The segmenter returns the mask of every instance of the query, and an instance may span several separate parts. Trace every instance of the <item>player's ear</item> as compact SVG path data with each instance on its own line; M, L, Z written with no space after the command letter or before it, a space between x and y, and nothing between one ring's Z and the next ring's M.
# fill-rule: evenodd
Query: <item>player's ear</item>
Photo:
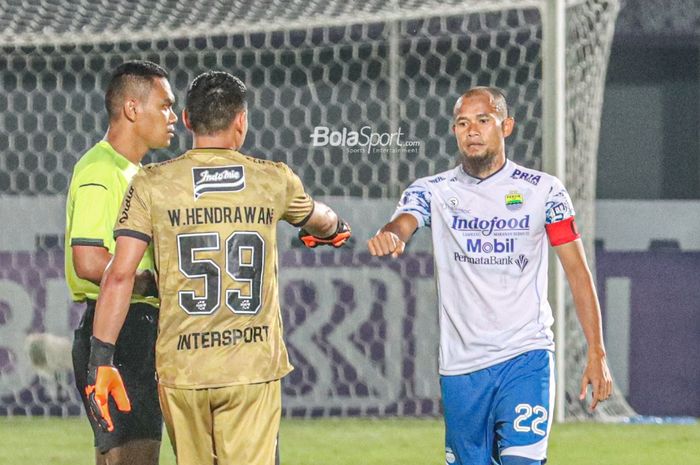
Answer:
M502 127L504 138L509 136L512 134L514 127L515 122L514 118L509 116L502 123Z
M135 99L127 99L123 105L123 115L131 122L135 122L138 112L137 108L138 104Z
M238 112L234 119L234 124L236 128L241 134L245 134L247 131L248 122L247 119L247 110L243 110Z
M191 123L189 117L189 115L186 109L183 109L182 114L182 119L183 123L186 128L187 129L191 131L192 129Z
M235 118L237 119L236 123L239 125L243 126L247 126L247 110L243 110L238 112Z
M246 136L248 128L248 123L247 110L243 110L238 112L234 119L233 126L238 135L240 141L239 146L242 146Z

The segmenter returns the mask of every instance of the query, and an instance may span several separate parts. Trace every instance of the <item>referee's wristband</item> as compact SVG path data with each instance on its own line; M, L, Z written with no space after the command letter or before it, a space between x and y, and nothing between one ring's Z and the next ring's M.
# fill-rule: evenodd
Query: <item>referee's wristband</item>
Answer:
M91 336L90 343L90 350L89 365L97 367L98 366L109 366L113 365L113 358L115 350L115 346L116 345L104 342L93 336Z

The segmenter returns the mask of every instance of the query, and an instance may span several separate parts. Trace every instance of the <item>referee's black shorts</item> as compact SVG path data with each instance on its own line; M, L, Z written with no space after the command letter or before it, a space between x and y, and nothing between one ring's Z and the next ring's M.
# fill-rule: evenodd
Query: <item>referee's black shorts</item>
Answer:
M102 454L133 439L151 439L160 441L162 436L162 416L159 403L155 370L155 347L158 319L158 309L150 305L138 303L130 306L124 325L117 340L114 361L124 382L131 405L131 412L125 413L119 411L111 396L109 400L109 409L114 425L114 432L103 432L90 415L87 415L94 433L95 445ZM87 370L96 301L87 300L86 310L74 335L72 353L75 381L86 411L89 411L85 390L87 383Z

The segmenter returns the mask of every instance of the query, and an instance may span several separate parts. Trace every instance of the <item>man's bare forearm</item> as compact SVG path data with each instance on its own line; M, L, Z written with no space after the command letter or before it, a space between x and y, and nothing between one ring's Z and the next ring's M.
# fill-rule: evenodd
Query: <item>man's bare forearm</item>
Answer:
M573 297L577 315L589 348L589 354L605 355L602 328L602 319L598 299L590 270L587 265L581 240L577 240L561 246L555 247L565 271Z
M100 340L108 343L115 344L125 320L129 307L134 281L133 275L129 276L116 276L108 269L105 273L96 308L93 326L93 335Z
M569 283L573 296L578 319L587 342L589 355L605 356L605 352L602 329L602 319L597 297L593 284L591 275L589 273L580 275L569 277Z
M77 276L82 279L87 280L100 287L106 269L113 257L106 248L94 246L72 246L74 268ZM157 296L157 291L154 274L149 270L142 270L137 272L133 289L134 294L145 296Z
M321 238L329 237L335 233L338 227L338 215L329 207L321 202L315 201L314 211L305 224L304 224L303 229L314 236Z
M374 237L370 238L367 243L370 254L374 256L382 256L391 254L393 257L397 257L404 252L406 244L410 239L418 227L418 222L411 214L401 214L381 228Z
M112 258L112 254L104 247L96 246L75 245L71 247L73 258L73 265L76 275L80 278L91 282L99 286L106 268Z
M381 228L380 232L390 232L396 234L403 243L408 243L415 231L415 227L411 224L404 221L396 221L396 220L386 224L383 228Z

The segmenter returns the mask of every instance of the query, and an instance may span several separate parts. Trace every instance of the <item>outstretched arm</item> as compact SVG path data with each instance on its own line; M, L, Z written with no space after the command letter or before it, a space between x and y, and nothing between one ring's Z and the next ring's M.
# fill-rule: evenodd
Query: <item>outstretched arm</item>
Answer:
M299 238L308 248L313 248L319 245L330 245L337 248L342 246L351 237L351 231L349 225L336 214L330 207L318 201L314 201L314 209L312 213L306 221L299 233Z
M372 256L382 256L391 254L393 257L397 257L403 253L406 245L418 227L418 220L412 215L407 213L403 213L387 224L377 232L377 234L368 241L368 248Z
M314 201L314 209L311 215L302 228L312 235L318 237L327 237L334 233L339 219L337 214L328 206L318 201Z
M599 402L607 399L612 393L612 380L607 363L603 339L601 316L598 299L592 277L587 264L581 239L577 239L554 248L561 262L572 292L578 318L584 333L588 346L587 365L583 374L581 385L580 400L585 398L589 383L592 388L593 399L591 405L591 410L595 409Z

